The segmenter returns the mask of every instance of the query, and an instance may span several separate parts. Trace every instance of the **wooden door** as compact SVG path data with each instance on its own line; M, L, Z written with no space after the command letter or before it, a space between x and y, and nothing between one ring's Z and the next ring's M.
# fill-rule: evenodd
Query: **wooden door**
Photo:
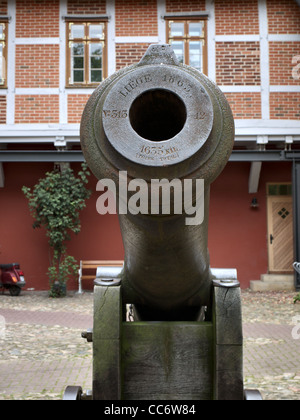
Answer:
M293 208L292 197L288 196L268 196L268 226L269 272L274 273L293 273Z

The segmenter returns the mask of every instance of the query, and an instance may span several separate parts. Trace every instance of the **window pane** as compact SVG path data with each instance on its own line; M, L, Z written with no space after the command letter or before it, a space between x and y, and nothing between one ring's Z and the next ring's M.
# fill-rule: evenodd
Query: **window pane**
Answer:
M91 69L102 69L102 57L91 57Z
M77 25L71 24L71 39L80 38L84 38L84 31L85 25L81 24L82 25L75 24Z
M282 184L283 185L279 185L279 195L285 195L287 196L292 194L292 190L291 185L287 184L286 185Z
M4 30L5 27L4 24L0 24L0 39L3 40L5 39L5 35Z
M279 185L279 195L287 195L287 185Z
M184 63L184 41L175 41L171 42L172 47L180 63Z
M271 195L278 195L278 189L277 187L279 186L275 185L269 185L268 188L268 194Z
M75 84L76 82L84 82L84 71L82 70L75 70L73 71L74 79Z
M189 62L190 66L194 67L201 71L202 71L202 42L200 41L191 41L189 44Z
M84 58L82 57L74 57L73 60L73 68L76 69L83 69L84 67Z
M203 22L190 22L189 25L189 35L193 37L201 37L203 34Z
M104 37L103 25L96 25L94 24L89 26L89 36L90 38L94 38L103 39Z
M83 83L84 81L84 44L82 43L74 43L71 47L71 83Z
M170 35L171 37L180 36L184 37L184 23L182 22L170 22Z
M92 83L101 82L102 80L102 44L93 43L89 45L90 57L90 82Z
M268 186L268 195L279 195L288 196L292 195L292 185L290 184L274 184Z
M72 55L75 56L84 56L84 44L82 43L75 43L73 44L72 45Z
M102 81L102 70L91 70L91 83L100 82Z
M102 44L97 44L94 43L90 44L90 55L102 56Z

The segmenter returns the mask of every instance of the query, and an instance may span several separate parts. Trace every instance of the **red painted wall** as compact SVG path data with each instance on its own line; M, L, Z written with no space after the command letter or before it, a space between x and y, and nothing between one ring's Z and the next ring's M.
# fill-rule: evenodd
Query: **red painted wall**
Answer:
M0 259L1 263L19 262L25 273L27 280L27 287L32 287L44 289L47 287L47 280L45 283L45 273L48 261L47 242L43 231L33 231L32 227L33 219L30 217L26 200L21 190L23 185L31 186L35 184L45 171L51 169L51 166L39 164L4 164L5 182L5 188L0 188Z
M243 289L249 287L250 280L260 280L261 274L266 274L268 270L267 225L267 208L266 183L271 182L291 182L292 168L291 163L263 163L262 168L258 193L249 195L248 190L249 175L251 163L236 163L230 162L222 174L211 187L210 217L209 224L209 247L211 258L211 266L217 268L237 268L239 280ZM253 210L250 205L254 197L258 199L259 207Z
M48 290L48 279L46 274L49 263L49 250L45 230L32 228L33 219L29 213L28 202L21 190L23 185L30 187L34 186L45 173L53 168L53 164L35 163L8 163L4 165L5 181L5 188L0 188L0 263L19 262L24 271L27 284L26 287L38 290ZM92 176L88 187L95 193L88 201L88 207L82 211L82 231L77 235L73 236L68 248L69 254L74 256L78 260L123 259L123 248L117 216L110 215L100 216L96 211L96 202L99 193L96 193L96 179ZM74 280L67 285L70 290L78 288L78 282ZM73 165L74 169L79 168L79 165Z
M267 273L268 265L267 244L266 182L286 182L291 180L291 163L263 163L259 192L252 195L248 194L248 182L251 163L229 163L222 174L211 187L209 234L209 247L212 267L221 268L237 268L242 287L249 287L249 281L259 279L261 274ZM48 280L46 274L49 262L48 245L44 230L32 230L33 220L29 213L27 201L21 191L22 185L33 186L48 171L53 169L53 164L33 163L8 163L4 165L5 179L5 188L0 188L0 263L20 262L26 276L27 287L42 290L48 290ZM124 254L117 215L100 216L96 210L96 201L99 195L96 191L96 179L92 176L88 187L93 191L87 207L82 213L82 229L79 235L73 236L69 246L69 254L75 256L77 260L122 259ZM253 197L257 197L260 207L254 211L250 206ZM77 279L68 284L69 291L77 288ZM83 288L91 288L93 285L84 284ZM78 169L79 165L73 165L74 169Z

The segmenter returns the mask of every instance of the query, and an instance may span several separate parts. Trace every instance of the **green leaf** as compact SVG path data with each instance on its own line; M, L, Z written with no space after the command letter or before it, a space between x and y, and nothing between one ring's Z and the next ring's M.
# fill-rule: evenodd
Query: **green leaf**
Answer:
M85 162L76 176L70 167L60 172L56 170L46 173L44 178L40 179L33 189L23 186L22 191L27 199L30 212L34 219L33 229L43 227L46 231L46 235L49 239L49 245L53 250L53 261L48 271L50 286L59 282L66 282L71 275L77 275L78 267L74 258L66 255L66 242L70 240L70 232L78 234L81 228L80 219L80 211L86 207L86 201L92 193L86 187L90 173Z

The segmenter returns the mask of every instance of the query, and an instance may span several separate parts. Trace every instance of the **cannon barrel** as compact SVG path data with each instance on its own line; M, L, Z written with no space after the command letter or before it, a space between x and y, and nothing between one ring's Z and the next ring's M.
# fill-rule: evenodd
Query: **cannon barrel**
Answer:
M195 69L179 63L170 45L151 45L140 62L119 71L104 81L92 94L83 113L80 133L83 153L90 168L98 179L111 179L117 185L116 196L119 207L119 218L125 253L122 289L124 302L135 304L144 319L184 320L190 318L191 312L209 304L212 286L212 277L207 246L210 184L214 181L226 165L232 150L234 138L234 121L226 98L217 86L205 76ZM148 212L137 214L130 212L130 199L133 195L133 191L124 192L133 180L143 180L149 188L147 198ZM170 191L170 215L162 214L162 207L160 202L159 212L153 212L151 189L154 184L153 180L164 180ZM190 204L184 205L184 192L171 187L174 180L184 188L184 181L190 180L194 182ZM176 201L182 192L182 212L174 210ZM198 199L204 200L202 221L200 210L196 221ZM195 180L204 180L204 190L199 194ZM158 188L159 196L162 200L162 188ZM195 217L191 216L191 208L195 208Z

